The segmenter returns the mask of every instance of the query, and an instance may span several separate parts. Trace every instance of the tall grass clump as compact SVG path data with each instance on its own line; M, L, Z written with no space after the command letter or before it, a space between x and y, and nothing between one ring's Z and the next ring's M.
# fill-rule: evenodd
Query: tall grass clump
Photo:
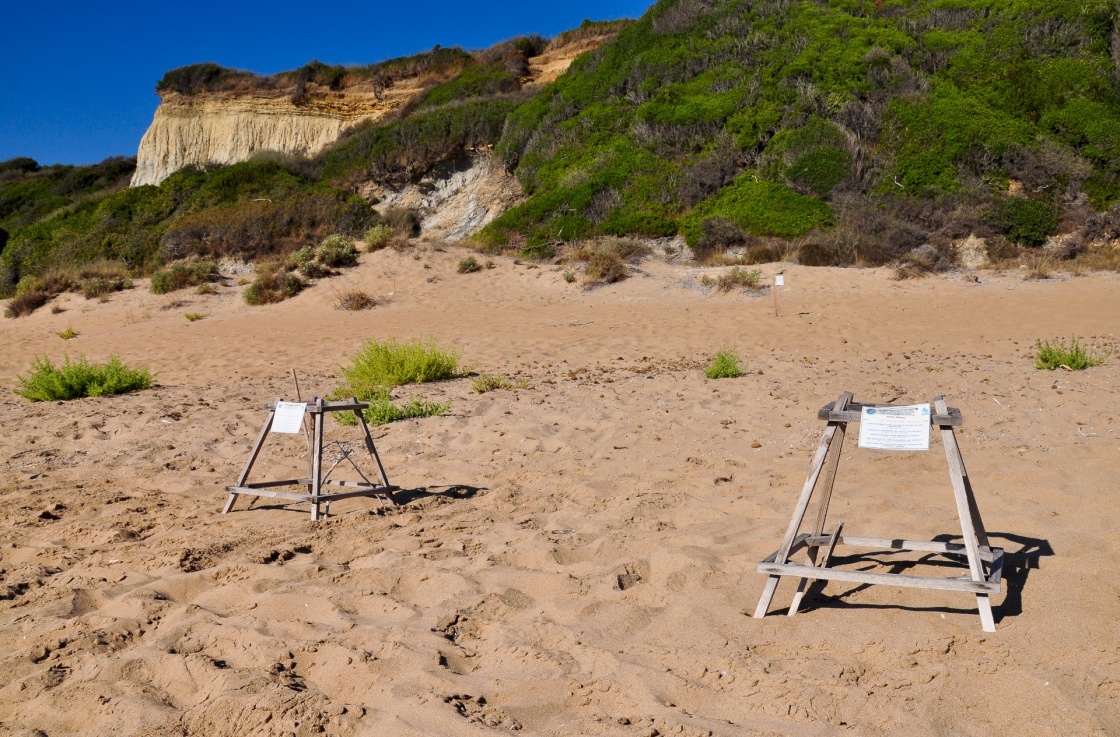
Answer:
M709 379L735 378L744 375L745 367L741 359L735 351L727 349L717 351L704 371L705 376Z
M11 299L5 310L5 317L10 318L15 318L30 314L48 302L50 298L47 294L41 291L33 290L23 292Z
M253 306L278 303L299 294L307 285L301 278L284 270L284 265L276 262L272 262L258 266L258 275L245 291L243 297L246 303Z
M1068 344L1063 340L1057 340L1053 342L1040 340L1036 342L1035 367L1042 370L1054 370L1060 368L1071 370L1082 370L1099 365L1111 354L1102 354L1094 350L1088 350L1082 346L1077 338L1073 337Z
M452 379L458 374L460 355L456 349L443 348L432 340L426 341L417 339L399 344L393 337L383 341L371 340L353 356L350 365L341 369L343 381L330 396L337 399L355 397L371 405L363 414L371 423L382 424L400 419L438 415L446 412L450 405L431 402L415 395L405 405L394 405L391 400L391 388L411 384L417 384ZM341 414L338 419L347 425L351 421Z
M31 375L17 377L19 385L13 392L33 402L46 401L64 401L78 398L116 395L149 388L153 382L153 375L145 368L133 369L126 366L118 356L113 356L104 364L90 363L83 355L73 362L67 355L62 365L56 368L48 357L34 358Z
M175 263L152 274L150 282L150 291L155 294L164 294L190 287L201 286L213 281L219 277L219 267L216 262L207 260Z

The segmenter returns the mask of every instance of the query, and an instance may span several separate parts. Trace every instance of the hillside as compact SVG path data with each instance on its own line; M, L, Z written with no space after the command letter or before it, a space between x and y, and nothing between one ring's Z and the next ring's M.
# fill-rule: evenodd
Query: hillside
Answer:
M1039 245L1065 219L1081 219L1112 204L1120 194L1120 39L1115 1L1061 2L1055 0L875 2L717 2L713 0L661 0L613 43L580 61L548 91L514 112L497 151L532 197L490 226L486 236L496 244L518 235L531 247L602 233L662 235L683 232L690 243L714 249L751 240L751 236L799 237L822 228L804 262L878 262L898 256L934 236L1007 233L1022 245Z
M960 239L979 237L981 255L1005 263L1048 243L1058 259L1120 237L1120 32L1116 0L1069 3L1052 0L939 0L864 2L660 0L636 23L587 24L552 41L524 36L475 54L447 48L367 67L345 68L317 64L269 78L203 64L169 72L158 86L165 99L189 106L235 99L314 112L361 96L386 103L393 88L412 90L397 107L348 129L316 155L305 141L283 155L237 150L252 159L232 166L188 166L159 183L83 201L15 229L0 259L0 293L10 293L22 278L99 259L120 261L139 274L188 254L271 259L331 230L355 238L380 219L371 201L418 201L394 194L413 186L430 193L481 157L480 172L506 168L524 190L496 199L505 205L520 202L475 235L478 248L549 259L563 243L602 235L683 236L699 259L720 259L730 248L740 262L794 259L806 265L909 264L923 271L955 264ZM561 46L583 52L562 75L542 87L547 51Z

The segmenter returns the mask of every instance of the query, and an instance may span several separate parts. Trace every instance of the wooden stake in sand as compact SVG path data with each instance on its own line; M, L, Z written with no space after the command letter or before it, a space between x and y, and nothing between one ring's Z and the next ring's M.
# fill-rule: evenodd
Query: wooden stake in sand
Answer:
M1004 550L990 546L953 429L963 423L960 410L947 407L943 397L935 397L935 412L929 413L929 425L940 428L964 544L911 541L895 538L877 538L842 535L843 522L830 534L824 533L828 509L848 423L860 421L865 410L891 406L855 403L851 393L843 393L837 401L822 408L817 417L828 422L779 550L758 564L757 570L768 578L754 615L757 619L765 616L782 576L795 576L801 579L787 614L794 617L802 601L809 580L834 580L860 584L879 584L974 593L984 632L995 632L995 626L989 595L1000 592ZM830 558L837 544L876 549L916 551L966 557L970 575L958 578L941 578L828 568ZM812 498L818 487L821 492L815 522L810 532L798 534ZM804 548L808 557L804 564L791 563L789 558Z
M330 501L354 497L382 496L395 505L393 493L401 488L390 484L362 412L369 406L353 397L348 401L329 402L316 397L309 403L287 403L280 399L267 406L269 413L255 443L245 466L235 484L226 488L231 492L222 514L230 512L240 494L283 499L298 502L311 502L311 520L318 520L320 516L320 504L325 504L328 514ZM249 475L270 433L275 432L298 434L304 429L306 415L310 415L313 426L309 461L310 469L307 478L270 481L248 482ZM324 423L326 414L333 412L354 412L364 435L364 445L376 467L381 483L374 483L368 480L346 449L341 449L341 455L327 472L323 473ZM348 481L329 479L330 473L344 460L350 463L363 481ZM286 486L305 486L307 491L302 493L275 490ZM327 494L322 491L327 486L341 487L348 490Z
M772 288L775 315L776 319L779 315L778 308L778 288L784 286L784 272L779 272L774 278L774 284Z

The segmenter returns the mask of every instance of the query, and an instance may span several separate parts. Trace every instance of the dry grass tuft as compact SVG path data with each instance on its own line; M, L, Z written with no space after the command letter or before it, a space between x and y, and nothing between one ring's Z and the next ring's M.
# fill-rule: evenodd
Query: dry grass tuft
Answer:
M358 290L351 290L339 294L338 297L337 309L345 311L360 311L370 309L378 305L378 300L365 292Z
M715 283L716 288L722 292L743 289L755 291L762 289L761 279L762 275L761 270L752 270L748 271L739 267L735 267L728 272L721 273Z
M606 237L600 239L574 244L568 248L561 258L564 263L582 262L584 266L584 285L609 284L621 281L629 276L629 264L637 261L651 252L649 247L633 239L627 238Z

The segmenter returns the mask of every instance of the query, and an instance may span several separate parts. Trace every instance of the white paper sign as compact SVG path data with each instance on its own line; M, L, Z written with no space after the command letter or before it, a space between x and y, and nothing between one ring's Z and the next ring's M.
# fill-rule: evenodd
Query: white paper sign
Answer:
M774 279L775 286L784 286L784 275L775 275Z
M271 433L298 434L303 431L303 419L307 404L301 403L279 402L276 407L271 429Z
M861 414L861 423L858 443L860 448L884 450L915 451L929 451L930 423L930 404L903 406L864 407Z

